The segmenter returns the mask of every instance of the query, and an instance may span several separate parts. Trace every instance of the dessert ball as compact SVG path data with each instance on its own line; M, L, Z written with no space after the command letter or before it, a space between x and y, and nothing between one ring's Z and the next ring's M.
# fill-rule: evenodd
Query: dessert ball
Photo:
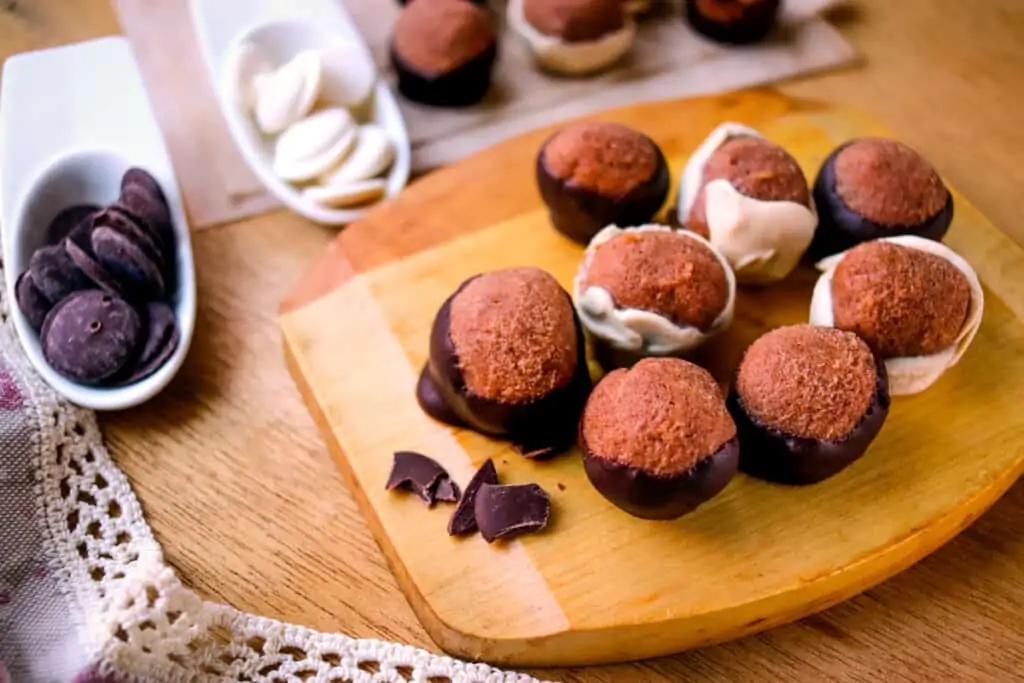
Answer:
M781 4L780 0L685 0L685 17L693 29L714 41L727 44L746 44L760 41L774 28Z
M879 138L864 138L848 142L832 152L821 167L814 186L814 200L819 213L820 225L810 249L816 258L848 249L864 241L904 234L916 235L934 240L941 240L949 228L953 215L953 199L934 167L918 153L900 142Z
M741 283L764 284L783 278L795 268L814 236L817 220L808 184L798 163L787 151L748 127L733 123L725 123L716 128L689 160L680 185L677 219L680 225L708 239L726 257Z
M483 273L464 282L442 305L433 323L429 360L421 373L416 395L423 410L438 420L497 436L506 436L526 455L544 454L567 448L574 440L578 417L591 386L582 331L568 295L551 275L537 268L522 267Z
M586 245L601 229L610 224L625 226L646 224L657 213L667 196L669 185L669 170L662 152L650 138L625 126L607 122L582 122L565 126L545 142L539 152L536 165L536 175L541 195L549 210L549 214L555 228L570 238Z
M824 272L816 284L812 298L810 320L812 324L836 327L858 333L884 360L888 372L891 394L898 395L918 393L934 383L948 367L955 365L971 343L980 325L984 303L983 291L974 270L963 258L939 242L916 236L904 235L865 243L819 262L818 267Z
M630 514L645 519L667 520L680 517L716 495L726 486L736 472L740 453L736 427L727 410L719 387L707 371L684 360L668 358L643 359L630 369L618 369L608 374L598 383L587 402L580 424L579 439L584 456L584 469L593 486L607 499Z
M786 484L811 484L833 476L862 456L881 428L887 415L890 402L885 368L866 343L855 334L831 328L803 324L779 328L760 337L745 351L727 404L737 426L742 452L740 468L752 476Z
M542 69L566 75L586 75L602 70L618 62L630 49L635 39L636 27L624 0L509 0L507 13L509 24L527 43L537 63Z
M408 99L428 105L456 107L474 104L482 100L490 87L492 70L497 57L496 37L486 9L466 0L416 0L405 7L396 23L391 48L391 59L398 78L398 89Z
M733 273L722 255L700 236L684 231L674 231L665 226L647 225L632 230L610 226L597 235L588 247L574 281L574 298L578 313L593 341L596 358L606 367L627 366L646 356L677 356L693 349L728 326L733 319L735 284Z

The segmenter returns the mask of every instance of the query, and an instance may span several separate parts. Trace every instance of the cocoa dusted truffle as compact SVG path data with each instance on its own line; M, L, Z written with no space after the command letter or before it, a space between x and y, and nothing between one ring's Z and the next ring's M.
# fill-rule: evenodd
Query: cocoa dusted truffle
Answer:
M879 138L863 138L848 142L833 151L823 164L815 181L814 198L821 222L809 251L817 258L848 249L864 241L904 234L916 235L937 241L943 238L952 220L954 209L952 196L934 167L913 149L897 141Z
M586 75L607 68L620 60L631 48L636 36L636 25L623 0L510 0L507 11L508 23L526 42L539 66L546 70L567 75Z
M536 162L536 175L541 195L547 206L553 224L561 233L584 245L605 226L612 224L625 226L646 224L657 213L668 193L669 173L666 161L660 149L650 138L625 126L607 122L580 122L564 127L547 140L541 148Z
M785 277L795 268L813 238L817 221L808 184L797 161L782 147L766 139L754 129L735 123L724 123L717 127L693 155L686 166L681 183L676 219L678 224L708 239L726 257L741 283L765 284Z
M492 70L497 57L496 37L486 10L468 0L416 0L405 7L396 23L391 48L391 59L398 78L398 89L408 99L428 105L457 107L470 105L482 100L490 87Z
M567 293L551 275L537 268L523 267L490 272L468 279L442 305L432 325L429 360L421 373L416 395L423 410L438 420L497 436L507 436L524 455L536 456L564 449L574 441L577 420L591 386L582 331Z
M584 467L589 480L604 497L625 511L640 518L666 520L680 517L716 495L726 486L736 472L740 451L735 425L727 410L719 387L707 371L684 360L667 358L642 360L631 368L612 371L598 383L587 402L580 424L579 439L584 456Z
M984 302L982 289L973 269L962 257L938 242L917 236L904 235L865 243L821 261L818 265L824 272L813 291L810 320L814 324L830 326L854 332L864 339L884 360L888 371L891 394L898 395L917 393L928 387L949 367L956 364L973 339L980 324Z
M756 340L746 351L739 367L728 404L737 426L741 445L740 469L755 477L786 484L811 484L835 475L863 455L884 424L890 402L885 367L864 341L851 332L803 324L775 329Z
M685 15L688 22L696 31L716 42L731 44L746 44L760 41L774 28L781 5L780 0L686 0Z
M690 232L672 230L665 226L649 225L625 230L611 225L596 236L587 249L574 281L574 300L584 327L592 336L596 357L606 367L626 366L645 356L677 356L693 349L728 326L732 322L735 294L735 278L724 257L704 239Z

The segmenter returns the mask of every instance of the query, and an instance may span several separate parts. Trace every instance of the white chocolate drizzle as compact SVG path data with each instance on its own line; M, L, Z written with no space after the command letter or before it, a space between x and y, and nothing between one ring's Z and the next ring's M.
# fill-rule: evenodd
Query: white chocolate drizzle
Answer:
M649 355L677 355L693 349L728 327L732 322L735 303L736 281L728 262L709 242L698 235L688 232L675 232L707 246L721 264L726 279L728 291L726 304L708 330L703 331L693 326L680 326L662 315L647 310L617 307L612 296L605 288L596 286L582 287L594 255L600 245L625 232L674 232L670 227L658 225L648 225L625 229L610 225L600 231L590 242L574 280L574 299L581 321L588 332L622 350Z
M968 262L955 252L941 243L917 236L903 235L878 239L925 252L945 259L964 274L970 289L970 301L967 317L953 344L948 348L931 355L889 358L884 360L889 379L889 390L891 395L909 395L918 393L930 387L949 368L956 365L973 340L981 324L984 305L984 293L977 275ZM823 272L816 283L812 296L809 318L811 324L829 327L835 327L831 285L835 269L849 251L824 258L815 265Z

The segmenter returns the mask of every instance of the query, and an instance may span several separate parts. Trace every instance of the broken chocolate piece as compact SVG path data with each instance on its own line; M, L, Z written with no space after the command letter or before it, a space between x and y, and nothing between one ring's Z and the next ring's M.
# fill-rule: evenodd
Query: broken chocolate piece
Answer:
M493 461L489 458L481 466L469 482L449 522L448 529L449 535L461 535L474 532L478 529L474 508L475 499L480 488L483 484L498 485L498 477Z
M550 497L538 484L504 485L495 485L483 483L476 494L474 505L474 515L481 534L488 543L501 538L508 538L545 529L550 515Z
M386 490L393 490L399 488L410 491L415 494L431 508L436 501L455 502L459 496L458 488L444 468L432 458L416 452L408 451L394 452L393 466L386 485Z

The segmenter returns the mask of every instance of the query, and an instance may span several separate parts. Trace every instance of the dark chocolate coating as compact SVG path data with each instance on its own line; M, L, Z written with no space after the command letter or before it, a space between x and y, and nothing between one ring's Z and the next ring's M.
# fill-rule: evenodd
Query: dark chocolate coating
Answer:
M154 301L146 305L146 336L141 350L133 361L124 368L112 382L121 385L132 384L150 375L161 367L174 352L180 342L180 334L173 309L166 302Z
M657 155L656 167L652 176L621 197L607 197L575 185L554 175L546 166L544 154L547 142L541 148L536 160L535 173L541 196L548 208L551 221L557 230L576 242L585 245L602 229L611 224L626 227L648 224L662 206L669 191L670 176L667 163L659 147L651 140Z
M76 230L63 243L63 247L73 263L88 277L92 284L118 296L124 294L124 288L120 280L106 270L96 259L92 252L91 241L91 230L80 232Z
M101 209L98 205L80 204L63 209L51 222L47 231L48 241L51 245L58 243L68 235L85 220Z
M433 74L425 73L404 61L393 47L390 51L391 62L397 76L397 86L400 93L409 100L432 106L445 107L463 107L475 104L483 99L490 87L493 67L498 55L497 43L492 43L488 48L464 64L447 73Z
M115 276L131 291L136 292L143 298L151 297L160 299L164 294L164 282L158 265L132 240L121 232L105 226L96 226L93 231L91 237L92 250L97 260L105 270Z
M507 437L514 441L538 446L544 444L555 452L568 448L575 439L576 426L592 385L586 361L585 344L581 324L573 308L578 350L575 372L569 383L550 392L542 398L528 403L508 404L476 396L466 388L454 347L449 334L451 302L473 278L469 278L443 303L435 318L431 333L429 358L417 386L417 400L424 411L436 419L457 426L468 427L485 434Z
M636 517L651 520L673 520L687 514L722 491L736 473L740 457L739 440L735 437L726 442L718 451L702 459L689 470L679 475L668 477L653 475L639 468L624 465L592 453L585 442L581 428L579 438L584 457L584 469L591 483L599 493L619 508Z
M92 285L86 276L60 245L49 245L36 250L29 262L29 268L36 286L45 298L51 302L57 303L73 292L88 288Z
M15 289L16 297L19 308L35 331L39 332L52 305L35 284L31 271L27 270L17 278Z
M947 191L947 202L937 214L916 226L901 226L880 224L861 216L846 205L836 190L835 160L841 151L852 143L848 142L834 150L825 160L816 178L813 189L814 202L819 216L819 223L807 254L815 260L846 250L866 241L905 234L915 235L940 242L948 230L952 221L954 210L952 194Z
M801 485L817 483L837 474L863 455L882 427L887 416L890 404L887 375L883 361L876 356L877 378L876 392L864 416L847 436L837 442L794 436L764 424L748 413L735 387L735 382L727 400L727 406L735 421L742 446L740 469L751 476L780 484Z
M765 38L775 26L781 3L780 0L765 0L751 4L744 4L734 0L732 4L743 7L741 17L732 21L723 21L708 16L701 12L697 0L685 0L685 18L693 29L711 40L726 44L739 45L757 42Z
M121 370L133 356L142 333L142 327L138 314L127 302L107 292L93 289L77 292L67 297L52 309L44 322L41 337L43 356L55 371L72 380L87 383L99 383Z

